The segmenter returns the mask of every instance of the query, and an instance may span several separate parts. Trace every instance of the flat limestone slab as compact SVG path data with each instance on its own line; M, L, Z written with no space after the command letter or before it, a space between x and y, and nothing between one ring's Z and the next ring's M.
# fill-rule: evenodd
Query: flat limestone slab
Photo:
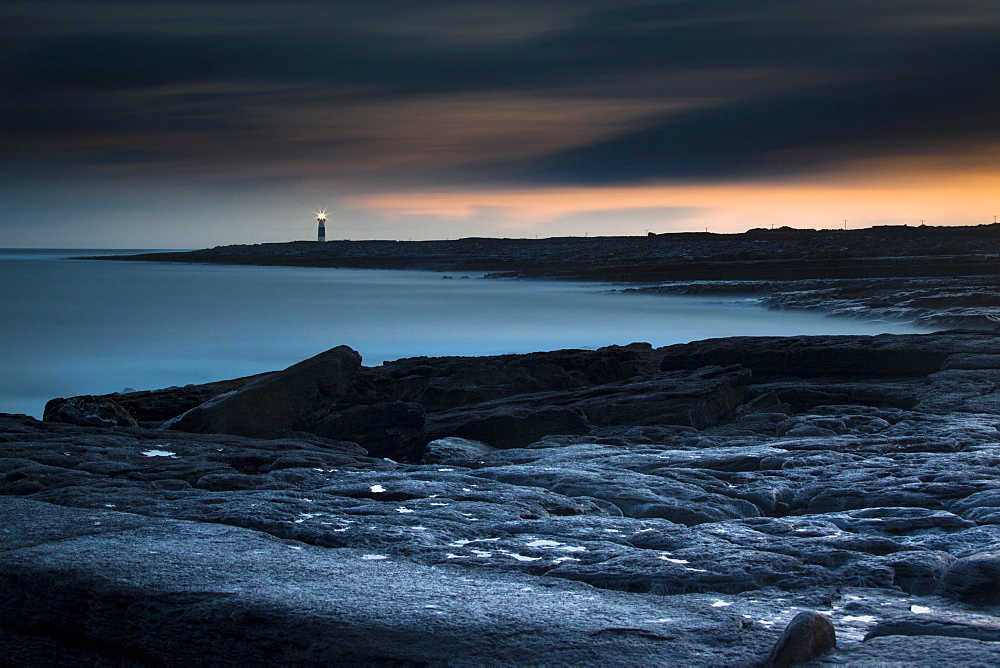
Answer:
M120 512L63 507L5 496L0 499L0 516L6 518L0 534L0 642L11 665L92 665L103 661L120 665L320 665L393 663L443 665L548 664L571 665L745 665L766 653L774 636L737 615L690 601L599 590L573 582L452 567L430 567L351 549L331 549L284 541L255 531L223 525L144 517Z

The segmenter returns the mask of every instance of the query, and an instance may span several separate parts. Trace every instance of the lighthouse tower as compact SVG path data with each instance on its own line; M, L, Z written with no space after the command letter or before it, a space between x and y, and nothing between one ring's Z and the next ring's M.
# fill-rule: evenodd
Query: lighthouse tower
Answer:
M326 241L326 233L325 229L326 215L325 211L320 211L322 212L318 212L316 217L318 225L318 233L317 241L322 243Z

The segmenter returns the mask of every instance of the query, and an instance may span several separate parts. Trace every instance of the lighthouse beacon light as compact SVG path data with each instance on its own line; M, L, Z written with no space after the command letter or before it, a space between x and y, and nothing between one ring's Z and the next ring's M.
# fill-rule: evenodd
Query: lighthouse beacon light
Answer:
M316 219L318 224L317 237L318 242L326 242L325 223L327 218L325 209L316 213Z

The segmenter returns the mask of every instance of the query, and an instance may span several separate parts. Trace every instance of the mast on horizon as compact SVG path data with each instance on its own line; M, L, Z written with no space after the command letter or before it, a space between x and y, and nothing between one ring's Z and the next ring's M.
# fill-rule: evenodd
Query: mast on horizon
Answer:
M317 241L322 243L326 241L325 225L326 219L326 214L325 210L316 213L316 218L318 225L318 233Z

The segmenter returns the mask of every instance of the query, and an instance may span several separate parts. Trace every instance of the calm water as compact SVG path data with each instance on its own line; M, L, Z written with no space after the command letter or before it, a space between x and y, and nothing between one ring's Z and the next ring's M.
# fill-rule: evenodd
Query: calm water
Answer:
M281 368L342 343L359 350L367 366L407 356L480 355L571 348L589 348L640 341L660 345L729 335L860 334L915 331L909 327L826 318L819 314L767 312L748 299L608 294L606 285L539 281L443 280L442 274L406 271L338 270L310 268L213 266L71 260L66 256L86 251L0 251L0 411L40 415L45 402L52 397L200 383Z

